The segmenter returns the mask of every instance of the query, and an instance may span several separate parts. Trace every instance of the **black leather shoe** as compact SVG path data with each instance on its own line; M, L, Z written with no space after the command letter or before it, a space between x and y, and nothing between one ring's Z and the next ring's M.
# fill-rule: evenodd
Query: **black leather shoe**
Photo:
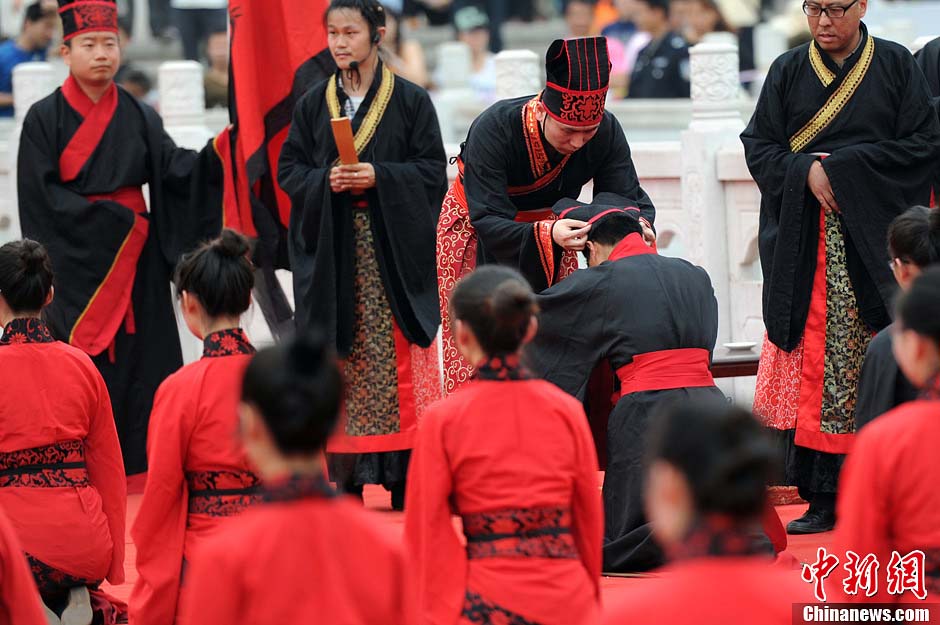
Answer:
M835 515L828 511L810 510L801 517L789 523L786 529L787 533L795 535L814 534L826 532L833 530L835 523Z

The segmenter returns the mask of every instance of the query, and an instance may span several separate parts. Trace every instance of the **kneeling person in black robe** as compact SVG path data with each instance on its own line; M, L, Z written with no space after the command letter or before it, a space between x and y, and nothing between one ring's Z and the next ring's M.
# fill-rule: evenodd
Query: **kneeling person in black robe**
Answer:
M664 563L663 553L653 540L642 508L642 495L644 438L650 414L665 402L692 400L696 402L723 400L723 394L715 387L709 367L717 336L718 318L717 303L708 273L684 260L660 256L644 241L637 211L598 204L586 206L567 199L554 206L558 215L592 223L586 247L589 268L577 272L539 295L540 331L526 353L533 370L583 401L591 373L602 360L608 361L620 381L620 398L609 417L607 433L608 461L603 489L605 515L604 572L631 572L649 570ZM605 201L602 193L596 201Z

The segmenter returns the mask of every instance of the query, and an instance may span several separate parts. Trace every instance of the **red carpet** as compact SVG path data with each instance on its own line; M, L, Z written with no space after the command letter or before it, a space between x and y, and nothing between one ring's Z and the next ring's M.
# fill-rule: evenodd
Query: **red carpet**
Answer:
M136 550L130 538L130 530L139 508L144 481L144 476L133 476L128 479L128 516L127 521L128 531L126 539L127 544L125 565L126 573L126 583L117 587L104 584L103 589L117 598L127 601L132 587L137 577L135 566ZM400 533L403 529L403 513L391 511L390 494L379 486L367 486L364 492L365 506L380 512L378 519ZM801 562L811 562L815 560L817 546L832 547L832 532L823 534L804 536L788 536L788 552ZM640 578L604 577L602 581L602 591L605 602L627 588L631 588L645 581ZM778 506L777 510L784 525L803 514L807 504Z

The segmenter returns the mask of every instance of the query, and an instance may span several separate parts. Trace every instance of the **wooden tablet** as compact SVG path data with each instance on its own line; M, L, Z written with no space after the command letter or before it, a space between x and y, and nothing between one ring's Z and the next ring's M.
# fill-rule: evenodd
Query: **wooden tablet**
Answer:
M331 124L335 142L338 149L339 155L340 163L344 165L350 165L359 163L358 155L355 148L354 137L352 130L350 118L344 117L331 119Z

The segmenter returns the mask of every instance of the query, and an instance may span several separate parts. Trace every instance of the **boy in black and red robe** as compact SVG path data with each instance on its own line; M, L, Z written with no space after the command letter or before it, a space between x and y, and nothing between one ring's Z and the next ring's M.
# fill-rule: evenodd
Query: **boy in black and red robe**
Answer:
M458 161L459 174L445 197L437 230L437 273L442 325L445 394L452 392L472 378L473 368L461 358L454 341L448 308L450 296L458 280L480 264L495 263L512 266L522 273L538 293L577 269L576 250L584 244L581 221L558 221L550 208L562 198L578 198L584 185L592 180L594 192L617 194L622 206L638 206L651 237L656 209L638 181L627 140L617 119L604 108L611 70L605 37L553 41L546 54L546 86L540 93L495 103L473 122Z
M57 276L55 300L48 309L48 319L54 335L89 354L107 383L128 474L145 471L147 425L154 392L164 378L183 364L169 286L171 271L181 253L220 230L222 221L221 198L215 182L219 173L216 154L210 145L200 153L178 148L166 133L156 112L113 83L121 60L117 35L117 10L114 1L59 0L64 39L61 53L71 72L62 87L35 104L26 115L19 151L18 168L19 213L24 236L43 242L49 251ZM142 187L149 184L149 204L144 198Z
M596 198L597 204L583 205L575 201L561 201L554 208L559 218L574 218L591 224L587 247L588 265L539 295L539 332L525 352L533 371L582 401L587 394L589 376L601 362L608 362L620 381L618 399L607 423L607 463L603 489L605 525L604 572L634 572L652 569L664 563L664 554L653 540L642 506L644 439L650 417L669 402L689 401L698 403L725 399L712 380L710 363L717 335L718 318L717 303L708 273L684 260L661 256L643 240L639 209L617 206L617 196L602 194Z

